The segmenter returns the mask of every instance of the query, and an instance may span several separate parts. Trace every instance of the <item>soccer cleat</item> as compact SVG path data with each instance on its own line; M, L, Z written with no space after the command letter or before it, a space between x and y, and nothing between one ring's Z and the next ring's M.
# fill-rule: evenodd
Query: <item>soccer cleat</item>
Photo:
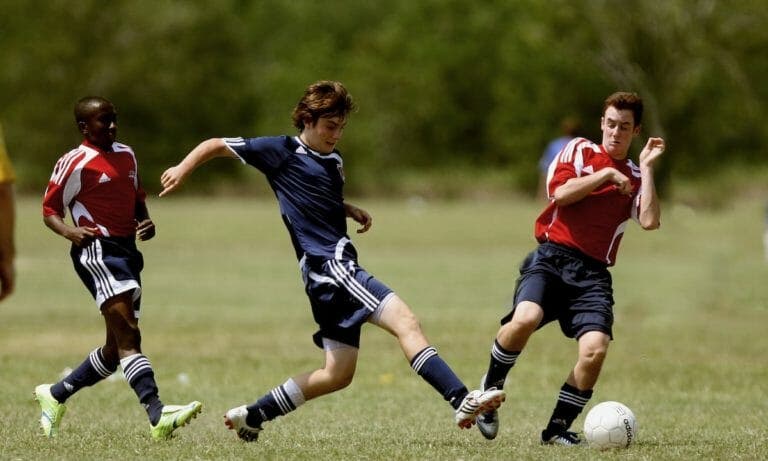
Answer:
M497 436L499 429L499 424L498 411L495 409L490 411L479 414L476 419L477 426L482 435L489 440L493 440ZM485 390L485 374L481 380L481 390Z
M202 409L202 402L194 401L186 405L167 405L163 406L160 419L156 425L150 424L152 438L156 440L161 440L170 438L176 429L185 425L198 415Z
M50 438L57 436L61 420L66 411L66 406L55 399L50 392L51 384L41 384L36 387L34 391L34 397L40 405L41 409L40 426L44 435Z
M473 390L466 395L455 412L455 421L460 428L466 429L470 428L475 424L477 416L483 413L495 410L504 402L506 395L504 391L493 388L484 391L480 390Z
M248 442L256 441L262 428L261 426L256 427L252 427L247 424L246 420L248 413L246 405L245 405L228 410L224 416L226 425L228 429L236 431L239 438Z
M492 411L483 413L477 416L476 422L479 430L484 437L488 440L492 440L496 438L499 428L499 419L497 410L492 410Z
M548 434L546 430L543 430L541 436L541 445L550 445L573 446L580 444L581 441L577 433L565 430L564 431L552 434Z

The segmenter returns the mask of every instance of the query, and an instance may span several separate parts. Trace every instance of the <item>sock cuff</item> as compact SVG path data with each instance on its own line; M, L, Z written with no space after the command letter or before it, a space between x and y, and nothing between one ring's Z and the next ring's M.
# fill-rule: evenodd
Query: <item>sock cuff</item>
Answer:
M120 363L127 381L132 384L136 379L146 374L150 374L154 375L151 364L147 357L142 354L137 353L120 359Z
M412 369L419 374L424 365L429 359L438 355L436 350L433 346L428 346L416 354L411 360L410 365Z
M494 359L503 364L513 366L516 361L521 352L522 351L509 351L505 349L495 340L493 345L491 349L491 355Z
M305 397L302 390L295 381L290 377L282 386L295 407L297 407L305 403Z
M592 396L593 391L592 389L581 391L577 388L566 383L564 383L559 394L558 401L561 402L572 405L579 408L584 408Z
M93 350L89 355L89 360L91 365L94 369L102 378L106 378L116 371L117 367L117 363L111 366L106 362L103 355L102 348L100 347Z

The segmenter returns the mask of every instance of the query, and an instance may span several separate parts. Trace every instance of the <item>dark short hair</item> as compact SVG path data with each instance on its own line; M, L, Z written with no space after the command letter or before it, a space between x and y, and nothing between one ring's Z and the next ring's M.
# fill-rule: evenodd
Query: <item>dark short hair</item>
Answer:
M76 122L84 121L92 114L95 109L105 105L115 107L109 100L99 96L87 96L78 100L74 107L74 114Z
M332 117L339 116L345 119L356 107L351 96L341 82L333 81L329 81L323 80L311 84L305 91L303 96L294 109L292 115L293 124L299 131L304 130L305 120L310 119L313 123L322 117Z
M640 96L635 93L629 92L616 92L612 94L605 100L603 108L603 115L609 107L613 107L619 110L630 110L633 114L635 127L641 125L643 114L643 102Z

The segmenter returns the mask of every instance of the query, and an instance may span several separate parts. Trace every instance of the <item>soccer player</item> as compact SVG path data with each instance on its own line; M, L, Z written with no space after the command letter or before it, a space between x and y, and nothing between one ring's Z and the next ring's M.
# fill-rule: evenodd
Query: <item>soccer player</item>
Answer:
M602 144L598 145L583 138L572 139L548 168L547 187L549 204L535 222L535 236L540 245L522 262L515 291L514 306L509 314L503 317L491 351L490 363L481 388L503 388L508 373L515 364L532 333L549 322L557 320L564 335L577 340L578 360L559 391L557 402L548 424L541 434L542 444L577 445L581 440L569 428L591 397L612 338L613 304L612 280L608 268L614 264L621 237L630 218L638 222L644 230L659 228L660 210L654 183L654 165L664 151L665 144L662 138L649 138L639 157L639 168L627 157L632 140L640 134L643 106L641 98L634 93L618 92L605 99L601 120ZM477 422L481 433L488 439L496 438L499 426L498 411L482 413Z
M142 290L140 276L144 260L136 246L135 239L148 240L155 236L155 226L149 216L145 201L145 193L140 185L135 154L129 146L116 142L117 114L112 102L100 97L86 97L76 103L74 112L77 125L84 138L82 144L61 157L56 164L46 190L43 202L44 222L51 230L72 242L70 254L77 274L95 299L105 321L106 331L105 344L93 350L77 368L58 383L37 385L34 394L42 409L40 422L44 435L55 438L66 409L64 402L79 390L97 383L111 375L119 366L148 414L151 436L155 439L169 438L175 429L186 424L201 411L202 403L194 401L186 405L163 405L159 397L152 364L141 351L141 335L138 323ZM74 225L67 225L63 219L68 208Z
M496 409L505 398L504 392L494 389L469 391L428 342L409 306L388 287L359 266L357 252L347 233L347 216L361 225L357 233L367 232L373 221L368 213L344 200L343 189L345 179L341 154L336 149L354 105L351 96L340 82L320 81L309 86L292 112L293 123L299 132L296 136L209 139L199 144L177 165L166 170L161 176L162 196L176 190L194 170L208 160L219 157L238 159L264 173L277 198L282 216L294 247L314 318L319 327L313 338L316 345L324 350L326 364L321 368L294 376L265 394L254 403L233 408L225 413L225 425L245 441L256 441L264 423L294 410L307 401L344 388L351 383L356 367L362 325L368 321L394 335L413 370L436 389L453 407L455 421L462 429L471 427L479 413Z
M14 268L15 250L14 228L15 224L15 214L13 185L15 177L11 163L7 155L1 128L0 130L0 301L7 297L13 292L15 285L15 272Z

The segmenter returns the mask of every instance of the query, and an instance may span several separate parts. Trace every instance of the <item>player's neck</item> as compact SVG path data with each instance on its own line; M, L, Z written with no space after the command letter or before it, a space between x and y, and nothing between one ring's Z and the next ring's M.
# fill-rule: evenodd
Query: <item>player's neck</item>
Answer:
M306 147L318 154L321 154L320 150L313 146L311 142L308 141L304 135L304 133L303 133L298 136L299 141Z

